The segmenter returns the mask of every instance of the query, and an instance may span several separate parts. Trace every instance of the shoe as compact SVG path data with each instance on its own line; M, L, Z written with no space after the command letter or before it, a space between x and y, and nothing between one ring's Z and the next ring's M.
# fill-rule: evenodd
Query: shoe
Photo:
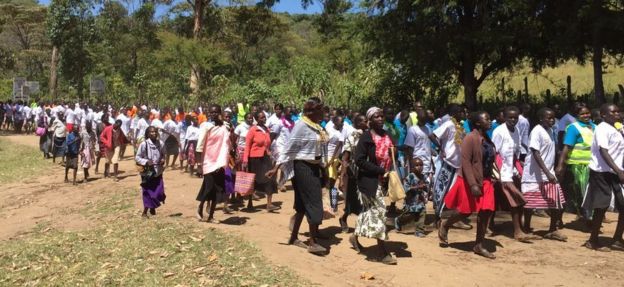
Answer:
M619 251L624 251L624 241L622 240L615 240L610 246L611 249Z
M465 222L460 221L456 223L451 227L464 230L470 230L474 227L472 225L464 223Z
M427 236L426 235L424 232L420 231L416 231L414 234L415 236L419 238L423 238Z
M382 263L388 265L396 265L397 263L397 261L395 257L390 254L388 254L379 261Z
M307 249L309 253L311 253L317 255L323 255L328 251L324 247L320 245L315 243L316 244L309 245Z
M267 206L267 211L270 212L275 211L281 209L281 207L272 205L268 205L270 206Z
M288 244L291 245L299 247L304 249L308 249L308 245L304 242L298 239L295 240L291 243Z

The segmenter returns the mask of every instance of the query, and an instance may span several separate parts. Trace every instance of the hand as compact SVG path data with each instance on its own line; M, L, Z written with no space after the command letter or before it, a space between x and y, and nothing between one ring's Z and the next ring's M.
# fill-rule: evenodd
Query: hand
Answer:
M557 182L557 178L551 173L549 171L546 175L547 177L549 182L551 183L555 183Z
M165 159L161 159L159 163L160 165L164 165L165 163Z
M620 170L617 174L620 181L620 183L624 184L624 171Z
M559 167L558 165L556 169L555 170L555 174L557 178L561 179L565 178L564 177L565 168L561 165Z
M248 166L247 162L243 162L241 166L242 170L246 172L248 172ZM268 175L268 172L267 173Z
M150 166L154 165L153 164L152 160L148 160L146 163L146 165Z
M482 195L481 187L477 185L472 185L470 188L470 190L473 196L476 197L481 197Z
M265 175L267 178L271 178L276 174L277 170L276 169L272 169L268 171ZM246 167L246 164L243 165Z

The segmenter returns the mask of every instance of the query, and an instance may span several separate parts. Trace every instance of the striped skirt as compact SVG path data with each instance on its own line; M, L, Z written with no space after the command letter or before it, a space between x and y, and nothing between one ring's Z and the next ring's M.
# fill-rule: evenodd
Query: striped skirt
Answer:
M522 183L521 187L526 204L523 208L534 209L563 209L563 205L565 202L565 198L560 186L558 183L543 182L541 183Z

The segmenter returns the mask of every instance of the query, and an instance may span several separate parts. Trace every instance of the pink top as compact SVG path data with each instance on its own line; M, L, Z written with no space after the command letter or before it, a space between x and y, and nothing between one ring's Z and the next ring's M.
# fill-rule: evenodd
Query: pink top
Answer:
M225 125L222 125L211 129L206 133L204 143L202 165L203 174L205 175L215 171L228 165L230 146L231 148L230 137L230 133L228 129Z

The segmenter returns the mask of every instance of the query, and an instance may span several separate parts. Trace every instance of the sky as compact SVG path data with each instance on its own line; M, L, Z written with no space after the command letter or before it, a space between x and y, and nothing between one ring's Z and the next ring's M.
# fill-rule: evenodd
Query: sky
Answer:
M315 3L304 9L301 4L301 0L282 0L272 8L273 11L278 12L287 12L291 14L311 14L320 13L322 10L322 6L319 1L315 1ZM167 7L160 5L162 6L157 7L157 17L166 13ZM48 5L51 0L39 0L39 4ZM217 0L217 3L227 3L227 1Z

